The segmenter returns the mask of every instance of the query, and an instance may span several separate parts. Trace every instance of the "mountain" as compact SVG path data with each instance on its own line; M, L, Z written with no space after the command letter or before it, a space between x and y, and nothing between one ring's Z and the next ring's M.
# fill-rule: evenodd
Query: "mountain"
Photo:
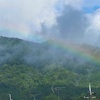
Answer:
M98 65L99 67L100 52L100 48L95 47L90 45L84 44L80 44L66 43L65 47L62 47L58 45L61 43L55 42L51 43L51 41L52 40L41 43L37 43L26 41L20 39L14 38L0 37L0 65L8 64L13 65L25 64L31 66L35 66L36 68L43 69L46 65L50 66L48 65L54 64L62 66L66 68L67 68L72 71L72 70L76 72L78 70L82 68L82 72L79 73L86 73L84 72L83 71L83 65L85 69L87 66L86 72L89 68L94 68L95 65L95 68L99 68Z
M51 87L66 87L60 91L61 93L60 98L62 99L75 100L83 100L83 96L86 95L87 88L90 81L93 87L93 88L97 93L97 94L99 98L99 94L100 90L99 91L100 83L100 61L99 63L100 55L100 48L85 44L65 43L52 40L47 41L42 43L36 43L19 39L17 38L12 38L2 37L1 35L0 40L0 100L4 99L8 100L8 94L11 93L13 98L13 99L20 100L32 100L32 95L29 94L41 94L41 96L37 97L40 100L53 100L53 99L57 100L57 93L56 89L54 94L51 90ZM62 47L62 44L66 44L64 45Z

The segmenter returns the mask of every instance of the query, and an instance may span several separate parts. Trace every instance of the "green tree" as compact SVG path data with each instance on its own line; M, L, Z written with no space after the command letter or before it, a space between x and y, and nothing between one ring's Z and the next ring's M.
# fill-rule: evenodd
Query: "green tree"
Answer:
M55 94L51 94L47 96L46 95L45 100L57 100L57 96Z

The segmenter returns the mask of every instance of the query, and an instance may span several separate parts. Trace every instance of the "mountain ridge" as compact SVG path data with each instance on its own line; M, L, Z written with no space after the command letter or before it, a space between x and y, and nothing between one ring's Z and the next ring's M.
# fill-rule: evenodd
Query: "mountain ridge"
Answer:
M92 85L97 93L99 93L100 82L100 63L96 62L91 61L93 60L86 59L76 53L71 52L69 48L69 50L65 50L65 49L60 47L57 43L54 44L49 42L37 43L26 41L20 39L14 38L0 37L0 100L4 100L4 99L8 100L8 94L10 93L12 94L14 99L19 100L32 100L32 97L28 96L31 94L38 93L43 93L39 99L40 100L52 100L52 98L56 98L56 99L53 100L57 100L57 96L55 96L57 95L52 93L51 88L52 85L56 87L58 86L65 87L66 87L62 92L61 99L76 100L82 100L83 96L87 90L88 86L89 81ZM80 51L84 50L92 52L89 54L95 54L99 55L99 47L98 49L92 46L84 45L76 45L71 44L72 49L74 45L75 49L79 51L80 48ZM100 96L99 94L97 95Z
M91 58L91 56L97 59L98 61L100 58L100 49L96 47L86 44L77 44L73 43L75 44L69 43L65 45L67 46L63 48L59 47L59 44L55 42L56 43L51 43L48 41L46 41L42 43L38 43L27 41L21 40L23 39L14 38L0 37L0 52L4 52L4 55L4 56L8 55L13 54L12 58L13 57L17 58L13 55L19 56L18 55L25 60L26 59L27 61L27 58L31 60L36 60L36 63L40 58L40 63L43 60L45 63L45 59L48 63L47 58L50 62L50 58L53 62L53 59L55 64L55 60L60 59L58 60L63 59L63 60L65 59L74 60L70 58L78 58L86 60L87 59L82 58L82 53L86 55L86 56L90 56ZM65 48L67 48L70 50L65 50ZM77 54L80 53L80 56ZM3 53L0 53L2 55L3 55ZM1 56L0 58L2 58L2 56ZM74 52L75 50L75 54Z

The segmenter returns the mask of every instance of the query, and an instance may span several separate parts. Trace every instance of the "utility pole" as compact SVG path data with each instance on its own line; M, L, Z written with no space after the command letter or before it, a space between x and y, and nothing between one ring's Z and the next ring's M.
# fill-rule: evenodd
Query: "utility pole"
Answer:
M87 97L84 96L84 100L85 99L93 100L96 99L96 96L93 95L96 93L92 92L91 88L91 84L89 82L89 96Z
M9 96L10 100L14 100L11 98L11 94L9 94Z
M57 92L57 94L58 100L60 100L60 90L61 90L66 87L53 87L52 85L51 89L54 94L56 90Z

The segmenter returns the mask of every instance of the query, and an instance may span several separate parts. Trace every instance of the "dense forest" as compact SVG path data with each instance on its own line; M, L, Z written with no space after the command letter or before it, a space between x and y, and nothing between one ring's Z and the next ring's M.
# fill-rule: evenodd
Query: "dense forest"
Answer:
M88 84L91 83L93 92L96 92L97 99L94 100L100 100L100 65L99 61L100 57L100 48L95 47L87 44L77 44L78 49L81 48L80 50L84 50L90 54L88 55L92 55L93 58L97 58L97 60L86 59L82 56L78 55L78 53L74 53L69 50L66 50L54 44L49 41L48 41L41 43L37 43L26 41L20 39L14 38L0 37L0 100L9 100L9 94L12 94L12 99L15 100L34 100L34 96L36 100L58 100L58 91L55 89L58 87L60 88L59 92L59 96L60 100L84 100L84 96L88 96Z

